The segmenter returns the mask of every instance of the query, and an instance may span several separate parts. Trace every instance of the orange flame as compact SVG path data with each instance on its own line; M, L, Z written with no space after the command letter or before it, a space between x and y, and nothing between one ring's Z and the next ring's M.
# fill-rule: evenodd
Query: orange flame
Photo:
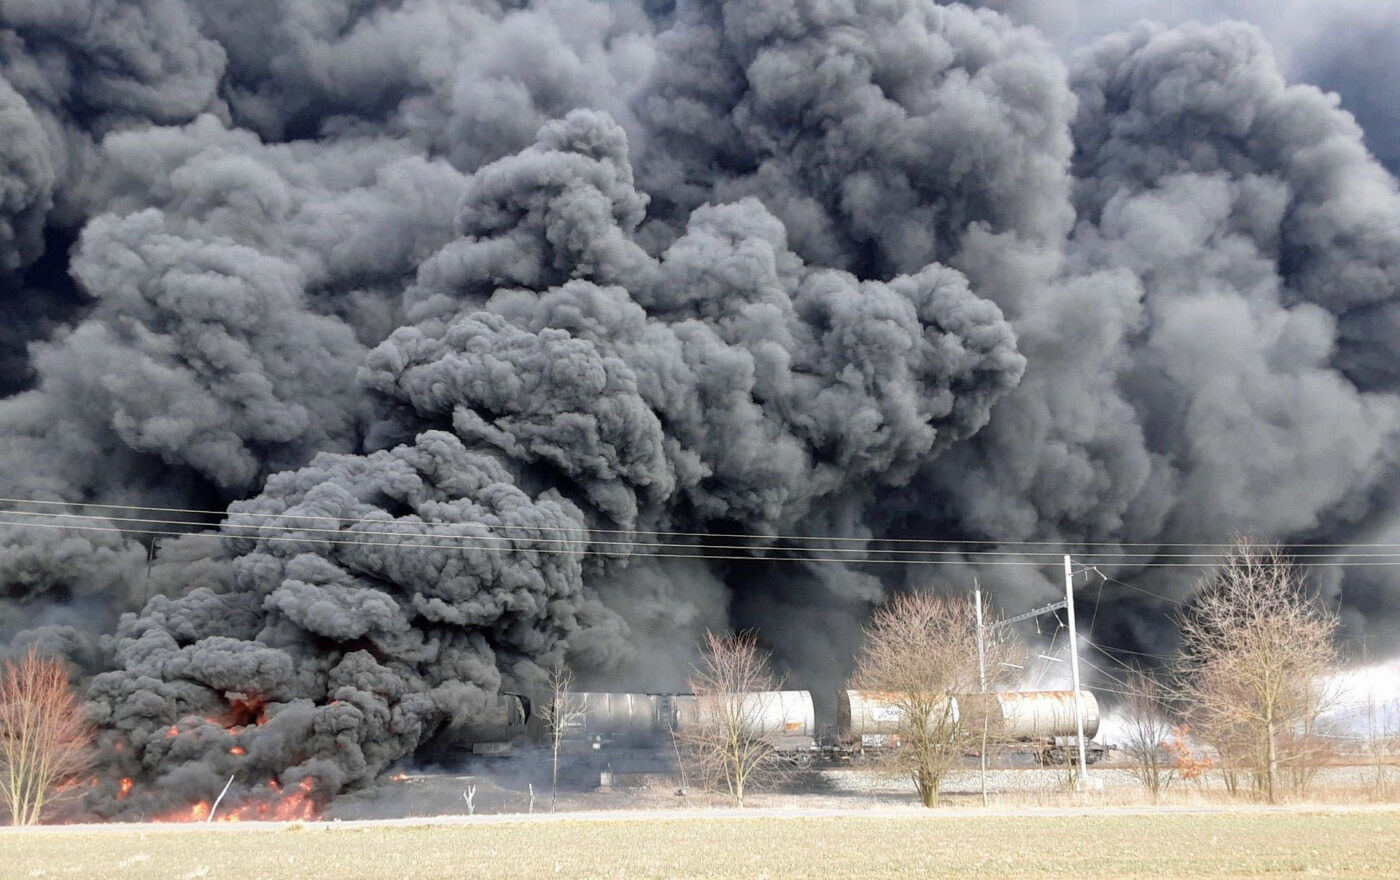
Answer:
M246 749L240 746L235 745L229 749L229 754L239 756L246 754Z
M124 800L132 789L134 783L132 778L128 777L123 777L120 781L117 797L118 800Z
M258 725L264 724L266 720L266 708L267 698L259 694L229 694L229 704L234 723L240 725L251 723Z
M179 726L173 725L167 729L166 735L168 738L177 736L179 732L178 727Z
M267 789L280 796L274 800L254 798L230 807L224 807L213 817L214 822L311 820L318 818L319 814L314 797L315 780L309 777L302 780L291 792L285 793L275 779L267 782ZM152 820L158 822L205 821L210 815L211 807L208 801L200 801L187 810L178 810Z

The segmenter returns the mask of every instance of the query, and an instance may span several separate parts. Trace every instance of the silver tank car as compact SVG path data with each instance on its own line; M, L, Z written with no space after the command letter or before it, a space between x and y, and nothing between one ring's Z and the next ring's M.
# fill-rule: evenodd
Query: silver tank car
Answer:
M751 734L757 738L775 741L786 738L799 737L810 739L815 735L815 716L813 700L808 690L751 692L739 695L740 703L739 710L751 726ZM675 722L677 730L683 731L697 722L699 710L696 696L687 694L670 697L675 701Z
M978 727L982 726L984 714L987 719L989 735L1000 740L1023 741L1055 740L1076 736L1076 711L1074 691L1029 691L960 695L957 699L962 711L963 722ZM1098 731L1100 716L1098 703L1092 692L1080 690L1084 719L1084 735L1086 740L1094 737Z
M689 694L660 694L577 692L571 695L579 708L565 731L565 739L572 742L586 741L595 748L607 746L640 748L669 746L673 731L682 733L697 723L699 710L696 696ZM739 696L742 711L751 720L753 736L773 742L776 746L800 740L810 745L816 729L813 702L809 691L748 692Z
M586 740L593 743L631 747L651 746L664 741L669 734L670 719L658 711L659 697L652 694L595 692L578 692L570 695L577 708L565 730L566 740Z
M897 697L886 692L845 690L837 693L838 730L843 738L853 742L858 738L862 746L886 745L889 737L898 734L901 711L896 703ZM941 717L946 709L946 720L956 725L959 719L959 706L956 700L940 702L938 713Z

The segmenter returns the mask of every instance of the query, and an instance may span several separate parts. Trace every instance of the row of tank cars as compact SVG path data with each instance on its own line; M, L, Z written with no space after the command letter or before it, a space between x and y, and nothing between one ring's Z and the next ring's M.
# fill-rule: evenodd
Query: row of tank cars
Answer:
M779 758L800 766L856 761L898 746L899 710L888 696L872 691L844 690L836 692L836 721L819 726L812 693L803 689L743 694L743 714L751 719L753 736L765 742ZM560 749L567 754L589 754L616 763L672 755L678 739L698 722L697 698L693 694L578 692L570 694ZM947 717L980 733L985 723L990 740L1031 756L1043 766L1076 761L1076 711L1074 691L1025 691L963 695L952 699ZM500 725L471 745L477 755L510 754L525 741L548 742L551 734L526 698L508 694L502 701ZM1099 729L1099 704L1093 692L1081 690L1087 762L1094 763L1107 753L1103 745L1092 741Z

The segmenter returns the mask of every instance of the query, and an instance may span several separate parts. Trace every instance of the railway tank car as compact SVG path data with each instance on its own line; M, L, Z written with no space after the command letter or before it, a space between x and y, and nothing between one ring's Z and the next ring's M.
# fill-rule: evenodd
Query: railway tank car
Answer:
M933 705L931 723L960 725L977 732L985 726L989 741L1029 752L1042 764L1067 763L1076 749L1076 709L1073 691L1029 691L963 695ZM866 751L897 747L902 715L896 695L874 691L843 690L837 693L837 742L842 748ZM1090 742L1097 733L1099 725L1099 703L1091 692L1080 690L1086 742L1086 760L1092 763L1104 754L1103 746Z
M877 691L843 690L837 692L837 742L868 749L892 746L899 733L902 714L895 695ZM954 699L937 702L932 709L935 723L959 724L959 702Z
M663 742L673 724L674 710L674 697L667 695L632 693L582 692L570 695L573 706L567 717L563 739L566 744L575 745L585 743L593 748L632 748L649 747Z
M568 751L604 751L674 748L675 737L683 737L701 724L699 700L694 694L577 692L569 696L575 709L568 716L564 729L563 741ZM789 690L740 694L737 710L746 720L753 736L770 744L776 751L801 763L804 756L808 761L817 750L815 712L811 695L809 691Z
M899 745L900 712L895 695L873 691L843 690L836 694L837 723L818 726L811 692L803 690L742 693L738 709L746 719L752 736L767 743L779 757L804 767L815 760L853 761ZM621 760L647 753L672 754L678 741L701 724L701 704L694 694L577 692L569 695L575 709L568 714L562 738L566 753L597 753ZM938 722L987 730L990 741L1030 753L1043 765L1072 761L1076 745L1074 691L1034 691L960 695L939 703ZM1091 692L1081 691L1087 759L1092 763L1104 754L1103 746L1090 742L1099 728L1099 702ZM542 730L535 738L544 742Z
M1018 745L1031 751L1042 764L1065 764L1075 760L1077 734L1075 693L1071 690L1058 691L1002 692L986 694L964 694L957 698L961 711L962 722L976 731L985 727L991 741ZM1086 761L1092 764L1105 754L1104 746L1092 741L1099 729L1100 715L1098 700L1092 692L1081 690L1079 694L1083 712Z

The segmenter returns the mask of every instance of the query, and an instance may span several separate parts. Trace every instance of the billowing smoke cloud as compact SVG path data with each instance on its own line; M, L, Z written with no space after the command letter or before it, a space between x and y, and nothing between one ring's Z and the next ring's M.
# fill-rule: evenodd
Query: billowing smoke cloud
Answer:
M1139 20L1152 20L1173 26L1191 22L1214 24L1232 20L1245 20L1259 28L1274 49L1280 69L1290 81L1310 83L1340 95L1343 105L1365 129L1365 145L1394 173L1400 168L1400 93L1389 59L1390 50L1400 38L1400 8L1385 0L1303 0L1281 4L1262 0L1118 0L1112 4L1078 0L983 0L975 4L1002 12L1020 23L1033 25L1069 53L1111 33L1126 30Z
M55 176L44 140L44 132L37 118L22 97L6 82L0 85L0 121L7 135L2 162L4 186L0 193L0 269L12 271L32 261L42 251L42 228L48 212L52 207Z
M1005 503L987 499L996 483L960 486L949 501L993 514L981 527L989 535L1069 537L1084 533L1139 542L1161 535L1178 540L1210 540L1233 528L1272 534L1304 534L1324 527L1329 511L1348 516L1350 492L1368 490L1384 461L1394 402L1388 363L1373 327L1393 301L1400 209L1393 180L1364 155L1355 126L1313 88L1285 86L1273 68L1267 48L1251 28L1229 25L1168 31L1148 26L1103 40L1084 60L1074 81L1081 103L1075 128L1078 226L1067 247L1079 275L1054 296L1062 305L1021 323L1023 349L1049 343L1055 353L1030 361L1055 365L1054 389L1025 382L1006 406L1054 423L1057 408L1071 409L1078 424L1059 427L1079 444L1105 448L1065 458L1064 449L1007 418L969 449L1008 433L1001 442L1025 444L1024 455L1000 447L986 457L991 467L1037 455L1053 457L1047 469L1067 472L1043 487L1051 497L1039 502L1034 481L1010 483ZM1101 519L1093 523L1033 521L1062 506ZM1093 371L1074 384L1061 381L1074 363ZM1308 480L1278 480L1278 474L1305 472ZM958 468L946 458L935 468Z
M1077 226L1065 249L1071 273L1047 308L1017 324L1031 368L986 432L931 465L932 482L956 513L952 520L992 538L1145 542L1220 541L1233 530L1300 539L1338 538L1389 505L1396 409L1385 324L1394 300L1400 207L1394 180L1366 155L1355 123L1314 87L1285 85L1259 32L1241 24L1169 29L1147 25L1105 38L1082 56L1072 79L1080 104L1074 127ZM1140 575L1150 588L1183 599L1191 581L1150 571ZM1160 651L1171 646L1171 627L1149 628L1137 619L1119 622Z
M1242 23L1159 25L1087 21L1041 35L1049 5L994 10L916 0L870 5L759 2L261 3L236 13L222 3L0 5L0 259L6 314L21 317L0 339L8 396L0 401L0 496L53 503L0 515L0 639L72 658L100 727L104 774L86 804L98 816L150 816L214 797L232 775L234 800L270 800L302 785L320 799L365 783L427 743L459 739L492 717L501 692L530 692L561 661L607 687L676 688L702 629L755 625L801 687L839 682L872 602L912 585L964 589L975 573L1008 610L1055 594L1054 567L869 565L858 559L901 538L1088 546L1101 567L1164 599L1115 592L1096 601L1097 640L1136 651L1171 647L1164 602L1189 595L1191 570L1143 567L1181 542L1225 540L1234 529L1288 541L1387 540L1394 530L1400 196L1358 122L1315 86L1289 83L1262 32ZM1385 574L1323 577L1353 635L1386 652L1397 631ZM1053 46L1104 35L1065 60Z
M756 195L783 221L796 251L811 260L879 277L912 272L935 260L960 266L968 251L1016 252L1029 246L1054 247L1072 222L1065 170L1072 150L1066 127L1075 107L1062 64L1034 34L992 14L921 3L886 3L876 8L820 3L781 7L761 2L681 4L674 24L658 36L657 74L635 102L652 135L642 162L644 188L659 200L654 214L660 223L703 202Z

